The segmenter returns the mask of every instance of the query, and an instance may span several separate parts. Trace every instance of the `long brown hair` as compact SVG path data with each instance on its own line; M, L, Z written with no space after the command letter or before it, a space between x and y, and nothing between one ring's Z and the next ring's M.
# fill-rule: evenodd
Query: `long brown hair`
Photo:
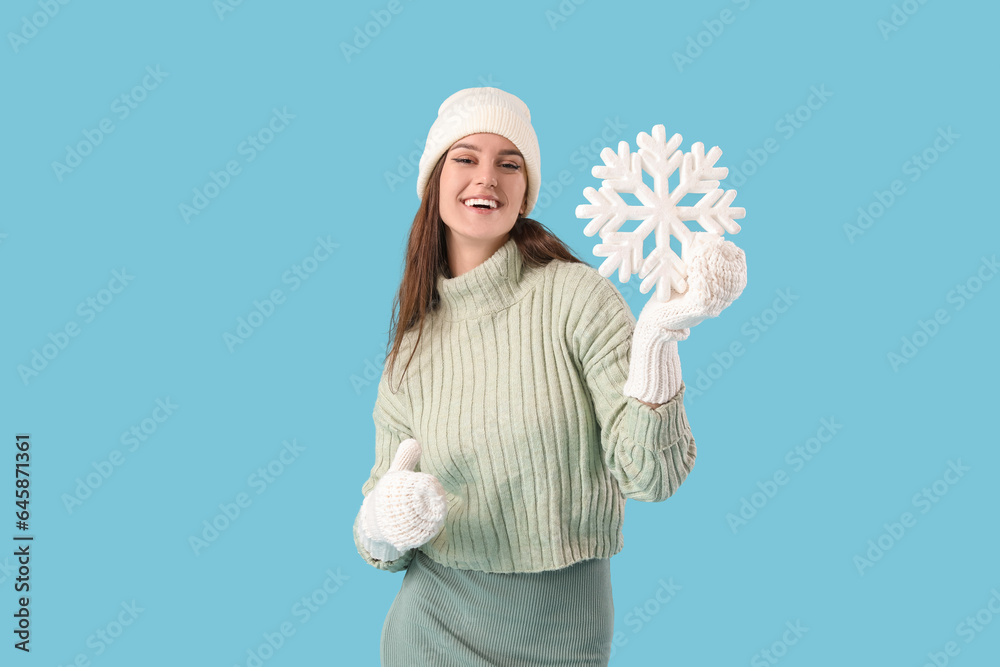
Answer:
M426 318L437 309L440 298L436 287L437 275L452 278L447 257L444 223L439 214L440 177L447 152L437 162L429 177L421 204L414 218L408 240L402 280L394 299L386 358L389 363L390 378L405 333L418 327L417 338L403 372L404 376L420 340ZM534 267L544 266L554 259L584 263L578 256L539 221L519 215L509 234L516 244L524 264Z

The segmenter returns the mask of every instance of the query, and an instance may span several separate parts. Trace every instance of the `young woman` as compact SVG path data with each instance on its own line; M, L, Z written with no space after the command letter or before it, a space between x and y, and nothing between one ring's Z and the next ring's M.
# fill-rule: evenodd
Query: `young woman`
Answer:
M738 296L746 282L744 254L732 243L702 232L686 250L687 292L665 303L649 301L637 321L618 290L538 222L527 217L539 196L540 153L527 106L517 96L488 87L460 90L442 103L420 160L417 192L422 201L410 231L403 277L393 307L391 344L373 412L376 433L375 464L361 490L365 497L354 524L355 542L365 561L386 571L408 570L382 627L382 666L608 665L614 627L609 558L621 550L625 498L657 503L673 494L695 465L696 447L684 410L677 345L700 320L717 315Z

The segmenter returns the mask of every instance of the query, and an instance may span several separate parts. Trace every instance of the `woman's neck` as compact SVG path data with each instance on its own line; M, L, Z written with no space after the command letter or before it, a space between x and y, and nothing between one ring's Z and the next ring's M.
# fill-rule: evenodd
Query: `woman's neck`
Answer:
M452 278L456 278L479 266L493 255L499 248L503 246L510 237L508 233L500 237L480 240L460 239L451 233L446 243L449 267Z

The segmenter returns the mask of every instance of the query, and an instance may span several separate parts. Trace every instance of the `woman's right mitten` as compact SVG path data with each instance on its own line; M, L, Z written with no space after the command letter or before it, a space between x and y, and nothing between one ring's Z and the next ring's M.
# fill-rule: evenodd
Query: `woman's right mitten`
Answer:
M447 508L445 492L441 484L434 476L427 473L412 471L420 459L421 449L419 443L412 437L400 443L389 469L363 501L361 512L360 529L372 556L381 560L394 560L407 550L423 545L439 533L444 524Z

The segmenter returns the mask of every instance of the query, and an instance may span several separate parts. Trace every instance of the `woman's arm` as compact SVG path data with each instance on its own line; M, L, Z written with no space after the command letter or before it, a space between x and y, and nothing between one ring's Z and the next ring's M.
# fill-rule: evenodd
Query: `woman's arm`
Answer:
M376 460L369 477L362 487L362 493L365 499L385 473L389 470L396 448L400 443L413 436L411 430L406 423L405 410L400 399L402 394L393 395L388 388L385 374L382 375L372 416L375 426L375 444ZM359 530L362 513L360 509L354 523L353 533L358 552L366 562L379 569L394 572L407 568L415 554L414 548L401 553L390 544L370 542Z
M573 336L574 346L583 369L583 374L592 398L596 417L600 427L603 459L627 498L650 502L659 502L671 496L683 482L694 466L697 448L683 406L684 384L680 381L678 390L666 403L649 403L623 394L623 388L628 377L632 337L636 321L623 297L609 280L592 271L585 278L578 293L584 300Z

